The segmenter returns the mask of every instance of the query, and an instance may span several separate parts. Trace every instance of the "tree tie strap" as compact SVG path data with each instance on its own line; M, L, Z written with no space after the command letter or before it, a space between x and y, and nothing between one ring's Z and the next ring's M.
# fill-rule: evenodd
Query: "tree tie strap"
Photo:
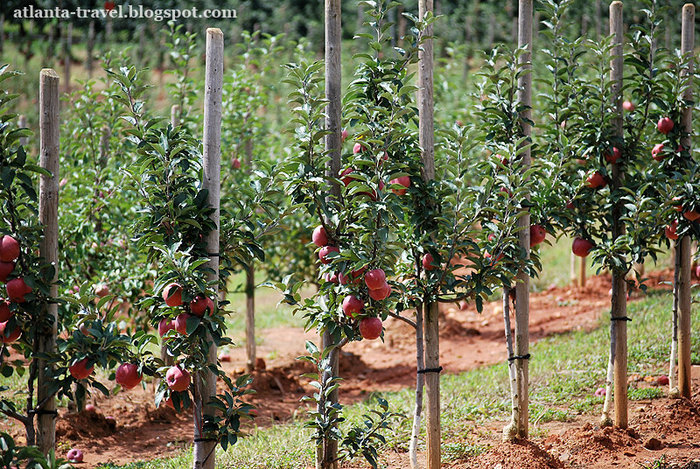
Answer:
M29 416L30 415L52 415L57 416L59 411L55 410L35 409L34 409L28 411Z
M218 253L207 253L208 256L213 257L220 257L220 254Z
M442 365L437 368L429 368L418 370L417 369L417 374L434 373L440 373L443 369Z
M509 357L508 356L508 361L511 362L520 359L525 360L529 360L531 356L529 353L528 354L522 355L516 355Z
M625 316L623 317L611 317L611 321L630 321L631 323L632 319L630 318Z
M193 440L195 443L200 442L215 441L219 441L215 438L209 438L202 437L198 438L194 438L194 440Z

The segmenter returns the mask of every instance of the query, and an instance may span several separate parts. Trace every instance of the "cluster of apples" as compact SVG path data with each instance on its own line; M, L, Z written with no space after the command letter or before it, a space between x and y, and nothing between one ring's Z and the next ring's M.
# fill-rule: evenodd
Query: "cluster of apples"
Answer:
M26 300L25 296L33 290L27 285L22 277L15 278L8 281L8 278L15 268L16 262L20 255L20 244L17 239L9 235L4 235L0 237L0 282L6 283L7 300L0 298L0 341L6 344L16 341L21 336L21 330L18 325L9 331L9 320L15 315L10 309L11 302L18 303L24 303Z
M680 197L673 198L673 206L677 212L682 212L684 218L685 218L691 222L694 222L700 219L700 213L694 210L684 210L682 201ZM665 234L668 239L672 240L676 240L680 237L677 232L678 224L678 220L674 220L671 224L665 227Z
M198 294L189 304L188 310L191 314L184 312L179 314L175 319L163 318L158 325L159 336L163 337L168 330L175 330L183 335L187 335L187 320L192 316L203 317L206 312L213 314L215 307L214 303L212 299L203 294ZM182 286L176 283L171 283L164 288L162 296L167 306L174 307L178 307L183 306L182 293Z
M400 176L389 181L390 184L397 185L402 187L391 189L394 194L401 196L405 195L411 184L410 177L408 176ZM347 187L354 179L351 173L355 172L353 167L349 167L341 172L340 177L343 184ZM368 149L366 146L359 142L356 142L353 147L353 154L357 154ZM365 195L374 201L378 200L376 191L371 192L373 193L365 192L360 193L360 195ZM388 153L384 152L380 161L380 165L389 159ZM384 182L380 180L378 186L380 190L383 190L385 186ZM347 130L343 129L343 141L347 136Z

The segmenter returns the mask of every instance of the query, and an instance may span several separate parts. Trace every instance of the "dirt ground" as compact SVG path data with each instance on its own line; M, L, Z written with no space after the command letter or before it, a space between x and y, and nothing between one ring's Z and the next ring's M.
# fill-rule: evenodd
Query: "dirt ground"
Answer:
M476 428L464 438L492 448L477 458L447 464L443 467L503 469L514 468L638 468L665 455L667 462L679 463L678 468L700 468L700 391L690 400L659 399L630 402L630 430L600 429L592 417L583 417L571 422L553 422L543 426L548 437L510 444L499 441L503 422L495 422L488 428ZM77 414L62 410L57 424L58 452L62 456L73 446L85 452L85 461L80 467L91 467L104 462L123 464L133 461L167 456L175 449L190 445L192 432L191 414L178 415L169 409L155 409L153 402L153 385L149 384L146 390L139 388L107 398L97 393L91 399L97 411ZM341 375L344 379L341 394L342 403L356 402L374 390L396 390L414 385L415 379L415 340L411 327L395 319L385 322L386 343L363 341L345 346L341 359ZM249 401L259 406L258 426L265 426L285 421L301 408L300 398L310 391L300 373L313 371L294 358L304 354L304 340L317 340L316 336L297 328L277 328L261 331L262 339L257 355L268 358L264 368L254 374L257 393ZM501 304L495 301L486 305L482 315L470 308L461 309L455 305L444 305L441 331L440 358L445 373L457 373L504 360L506 355ZM590 277L585 288L550 288L546 291L531 295L531 337L534 341L553 334L596 327L609 302L610 276ZM222 364L231 377L241 374L245 361L244 349L231 350L231 361ZM385 453L385 464L396 469L409 467L406 454ZM8 421L0 421L0 428L22 439L22 429ZM670 280L671 272L649 274L649 285L656 288L660 280ZM694 390L700 388L700 370L694 369Z

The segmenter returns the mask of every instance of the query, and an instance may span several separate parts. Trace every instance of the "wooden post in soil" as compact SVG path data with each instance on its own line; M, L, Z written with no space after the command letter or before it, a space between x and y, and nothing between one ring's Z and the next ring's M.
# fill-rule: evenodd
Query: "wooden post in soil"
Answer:
M43 69L40 73L39 107L40 115L40 166L50 172L51 176L41 176L39 194L39 217L44 229L44 237L40 244L40 255L49 263L54 266L54 274L50 288L50 296L55 299L58 295L57 281L58 259L58 206L59 154L59 77L53 69ZM37 391L38 423L37 444L42 453L46 454L55 447L55 431L56 405L54 395L49 390L53 380L51 366L44 360L39 359L37 369ZM47 303L42 306L42 326L46 320L46 326L39 329L36 334L36 353L41 354L55 353L58 316L57 303Z
M325 136L325 146L329 153L330 158L327 171L328 177L337 177L340 171L342 142L341 135L341 39L342 35L341 22L341 0L325 0L324 14L325 24L325 96L328 102L326 113L325 128L330 133ZM317 454L316 467L323 469L334 469L338 467L337 458L338 445L336 440L326 439L323 443L323 448ZM330 372L334 377L339 375L339 351L336 347L329 356L331 368ZM322 333L322 348L324 349L335 344L331 335L327 330ZM331 196L339 200L341 196L341 190L338 184L332 184ZM332 403L338 403L338 392L336 388L327 398Z
M206 49L204 105L203 152L203 187L208 190L208 201L214 212L211 217L217 227L206 236L207 248L210 258L206 266L213 271L208 274L208 281L218 283L219 277L220 177L221 139L222 95L224 59L224 40L222 31L217 28L207 28L206 33ZM205 371L199 376L195 376L197 392L195 398L195 409L201 409L201 415L214 415L217 409L206 404L216 393L216 375L210 371ZM202 441L201 422L195 422L195 437L193 467L197 469L214 469L216 441ZM208 333L206 339L209 345L208 362L215 365L217 361L217 347ZM218 295L211 300L218 303Z
M246 343L246 371L251 372L255 370L256 364L255 317L255 268L254 259L251 259L250 264L246 270L246 285L245 289L246 299L246 316L245 321ZM252 171L253 141L250 137L245 140L245 172L250 175Z
M680 256L680 266L678 292L679 298L678 304L679 308L678 327L678 386L681 397L691 399L691 293L690 289L691 283L691 261L690 257L691 245L691 240L689 236L684 236L679 240L681 248L676 251ZM694 67L693 59L695 18L695 9L693 4L687 3L682 10L681 53L689 57L688 68L682 71L685 76L692 75ZM691 140L692 130L692 105L683 109L681 123L685 135L681 140L682 147L690 150L692 144ZM692 84L684 91L684 98L687 102L692 100Z
M586 258L581 256L580 260L579 271L579 284L580 288L584 288L586 285L586 279L587 273L586 271L587 267L586 262Z
M613 364L614 384L614 400L615 408L614 423L617 427L626 428L628 424L627 367L627 345L626 288L625 273L613 270L612 275L611 326L614 330L614 345L611 345L611 351L614 350ZM615 137L623 138L622 97L623 73L623 6L621 1L615 1L610 6L610 33L613 37L613 45L610 76L612 84L612 96L616 116L613 122ZM613 241L624 234L624 226L621 221L622 202L618 201L613 204L612 211L612 235ZM612 192L618 192L621 185L621 173L619 164L612 164Z
M439 469L441 461L440 391L438 305L437 301L424 302L425 369L430 371L425 374L425 381L427 398L426 421L427 447L427 469ZM421 33L428 38L423 41L419 54L418 77L419 141L422 152L423 177L426 182L435 179L434 144L434 109L433 86L433 38L433 27L430 25ZM433 14L434 10L433 0L419 0L419 19L423 20L428 13Z
M519 271L517 277L517 281L515 285L516 296L515 313L515 342L514 340L517 401L517 413L513 415L518 419L511 422L511 428L505 427L504 432L504 437L509 439L518 438L528 438L529 432L528 424L529 412L528 408L529 398L529 275L524 271ZM518 78L518 102L527 108L521 113L523 133L529 140L531 133L531 127L527 122L532 119L532 113L530 109L532 101L532 77L531 72L533 0L520 0L518 12L518 47L526 47L527 51L520 56L520 64L525 72ZM529 211L525 210L524 214L518 219L519 237L519 245L529 258L530 252L530 218ZM522 158L522 171L527 171L531 164L531 151L527 142L528 147L523 149ZM529 194L525 196L529 199Z

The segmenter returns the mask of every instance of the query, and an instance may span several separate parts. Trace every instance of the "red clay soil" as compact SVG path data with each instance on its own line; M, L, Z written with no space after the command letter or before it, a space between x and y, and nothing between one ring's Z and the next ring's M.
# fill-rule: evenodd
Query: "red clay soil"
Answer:
M598 429L584 421L559 424L562 428L554 428L548 438L513 444L500 443L498 422L492 428L472 436L492 449L474 459L449 463L445 467L483 468L638 467L635 462L648 460L660 451L644 449L647 438L658 438L665 452L689 458L700 458L700 436L699 397L695 396L692 402L660 400L632 403L631 424L639 433L630 434ZM95 393L90 400L98 408L94 413L72 414L62 409L58 423L58 452L62 457L73 446L85 452L85 463L80 467L94 467L99 463L111 462L120 464L170 455L174 449L191 444L192 422L190 413L176 414L171 409L154 409L152 383L145 389L139 388L108 397ZM342 402L349 403L364 399L369 392L379 390L396 390L414 385L415 379L415 346L413 330L403 322L389 319L385 324L385 341L365 341L348 344L341 353ZM314 371L306 364L295 359L304 352L304 340L317 341L317 336L297 328L279 328L261 331L262 341L257 354L268 359L255 373L253 386L258 392L248 400L260 408L255 424L263 426L286 420L301 409L300 398L312 390L300 374ZM456 373L503 361L506 357L501 302L487 303L481 315L469 307L463 311L454 304L442 308L440 359L446 373ZM589 330L596 327L609 302L610 276L590 277L585 288L553 288L531 295L530 323L532 341L573 330ZM242 347L231 351L231 362L221 363L233 378L242 373L245 356ZM389 468L408 468L407 455L389 453L384 455ZM8 431L22 441L23 429L8 420L0 420L0 430ZM660 279L671 279L670 272L651 275L649 286L656 287ZM671 416L678 421L668 428L660 423ZM697 378L694 389L700 385Z

